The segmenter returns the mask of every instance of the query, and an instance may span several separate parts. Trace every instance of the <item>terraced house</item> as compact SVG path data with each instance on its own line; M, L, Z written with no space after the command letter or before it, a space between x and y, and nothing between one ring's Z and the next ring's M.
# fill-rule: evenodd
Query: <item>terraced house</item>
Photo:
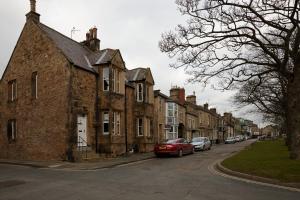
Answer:
M157 140L157 131L154 132L154 92L153 88L154 84L154 80L150 68L135 68L137 69L127 70L126 75L127 80L135 89L135 101L133 109L133 120L132 124L135 124L134 133L135 138L133 139L133 143L135 150L141 152L145 152L152 151Z

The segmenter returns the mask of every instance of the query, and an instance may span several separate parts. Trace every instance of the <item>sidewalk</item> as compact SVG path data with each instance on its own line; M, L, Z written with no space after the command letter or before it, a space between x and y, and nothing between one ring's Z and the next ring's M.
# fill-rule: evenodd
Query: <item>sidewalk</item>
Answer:
M81 162L77 162L71 163L72 162L54 161L26 161L12 160L0 159L0 164L7 164L14 165L27 166L37 168L47 168L65 170L92 170L108 168L112 168L120 165L127 164L154 158L154 154L155 153L151 152L149 153L145 153L131 154L115 158L104 158L100 160L95 161L95 160Z

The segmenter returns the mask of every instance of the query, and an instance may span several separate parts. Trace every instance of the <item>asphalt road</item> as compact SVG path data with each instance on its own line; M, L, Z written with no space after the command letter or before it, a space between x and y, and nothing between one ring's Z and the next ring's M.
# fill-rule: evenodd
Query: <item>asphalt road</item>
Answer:
M213 174L207 169L212 163L221 158L246 146L250 141L245 142L232 145L224 145L214 146L211 151L201 152L179 158L157 158L137 163L115 167L115 168L92 171L62 171L50 169L38 169L27 167L7 165L0 165L0 200L14 200L18 199L27 200L57 200L61 199L66 200L85 200L89 199L112 200L142 200L159 200L164 199L168 200L172 199L177 200L181 199L186 200L276 200L300 200L300 192L294 192L276 188L238 181Z

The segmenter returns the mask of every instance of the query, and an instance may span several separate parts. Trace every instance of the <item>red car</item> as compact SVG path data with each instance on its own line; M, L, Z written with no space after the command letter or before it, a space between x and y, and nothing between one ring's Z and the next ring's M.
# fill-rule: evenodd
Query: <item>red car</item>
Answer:
M182 138L178 138L180 139L168 140L167 142L160 144L155 145L154 150L155 155L159 157L159 156L164 155L175 155L179 157L180 157L185 154L193 154L194 152L194 146L188 142L184 139Z

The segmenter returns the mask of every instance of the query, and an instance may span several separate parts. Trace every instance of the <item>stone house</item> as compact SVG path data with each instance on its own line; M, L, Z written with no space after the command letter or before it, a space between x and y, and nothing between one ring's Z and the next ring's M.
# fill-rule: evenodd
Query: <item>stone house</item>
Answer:
M125 122L125 64L119 50L107 49L100 50L100 41L97 37L97 29L92 27L86 35L86 41L79 43L65 36L40 22L40 16L35 10L35 1L31 1L31 10L27 15L27 20L22 32L1 80L0 87L1 102L0 109L1 114L0 119L1 128L0 141L0 158L36 160L56 160L75 159L81 154L80 149L90 150L99 153L106 153L114 155L120 155L126 151Z
M166 111L168 107L165 105L167 105L167 101L169 98L169 97L161 93L160 90L155 90L154 93L154 110L155 114L154 119L154 127L156 134L155 133L156 140L154 140L158 143L160 143L166 140L166 132L167 116Z
M232 114L233 113L224 113L223 117L224 123L224 130L225 134L224 132L225 139L229 137L233 137L235 136L234 131L234 127L235 123L234 118Z
M194 94L186 97L186 104L185 102L186 110L186 139L190 141L191 140L196 137L199 137L200 135L200 131L198 121L199 123L198 116L198 108L195 94Z
M136 151L143 152L148 152L153 150L156 138L154 132L154 92L153 88L154 84L154 80L150 68L137 68L126 71L126 78L127 82L131 84L135 89L134 94L135 92L135 101L133 111L133 122L132 122L135 126L133 135L135 136L133 144Z
M167 111L169 108L170 112L170 113L174 112L174 119L172 120L168 120L167 124L169 129L167 130L166 137L166 138L170 137L168 135L179 138L186 138L187 140L186 129L186 121L187 113L186 115L185 96L185 89L176 86L170 89L170 97L168 101L167 102ZM172 114L167 113L167 119L169 115L172 119ZM172 129L170 128L173 127Z
M209 109L210 119L210 140L216 143L217 143L217 140L219 140L219 136L218 134L219 126L218 121L219 116L217 112L216 108L211 108Z

